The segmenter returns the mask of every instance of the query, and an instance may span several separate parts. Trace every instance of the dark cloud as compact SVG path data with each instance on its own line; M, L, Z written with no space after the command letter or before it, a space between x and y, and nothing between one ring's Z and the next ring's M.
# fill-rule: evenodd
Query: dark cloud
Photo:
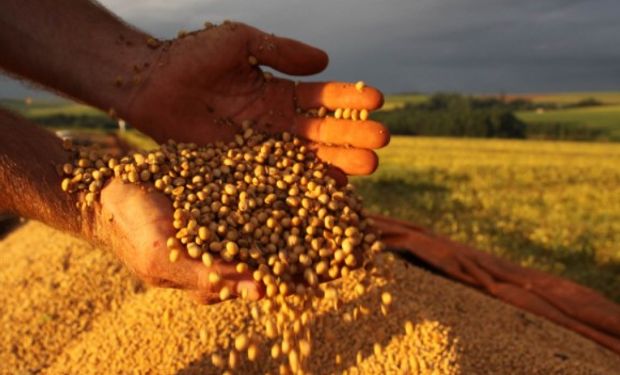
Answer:
M302 0L265 0L248 2L243 0L181 1L158 0L146 1L104 0L105 5L130 22L160 37L173 37L180 28L198 28L208 19L217 22L226 19L240 20L275 33L300 39L324 48L331 56L331 65L318 79L364 80L389 92L410 91L461 90L470 92L588 90L617 90L620 85L620 30L620 2L613 0L580 1L576 0L373 0L306 1ZM10 95L15 85L0 80L0 96Z

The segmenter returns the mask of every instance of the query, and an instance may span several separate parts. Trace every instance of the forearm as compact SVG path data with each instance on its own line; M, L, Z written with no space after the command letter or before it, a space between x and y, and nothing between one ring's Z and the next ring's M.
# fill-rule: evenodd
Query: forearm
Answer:
M147 75L150 66L156 58L157 50L148 47L146 34L129 26L97 4L87 0L2 0L0 7L0 68L106 111L113 110L123 117L134 93Z
M7 211L23 217L37 220L62 230L71 232L77 235L88 235L92 232L91 220L87 211L82 211L76 206L77 200L76 195L69 195L61 190L61 178L57 171L57 167L68 161L70 155L63 149L61 140L53 134L13 114L0 109L0 186L0 212Z

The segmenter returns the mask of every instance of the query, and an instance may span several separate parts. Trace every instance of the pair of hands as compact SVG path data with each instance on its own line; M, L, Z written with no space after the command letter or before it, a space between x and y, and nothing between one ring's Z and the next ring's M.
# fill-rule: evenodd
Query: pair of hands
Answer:
M375 110L383 104L382 93L368 86L359 92L353 84L337 82L296 82L280 78L266 79L258 66L249 64L249 56L257 57L258 63L289 75L308 75L319 73L327 66L328 58L324 52L300 42L267 34L246 24L226 23L218 27L190 34L158 48L156 60L151 62L147 78L139 87L123 112L125 118L159 142L171 139L201 144L231 138L244 120L253 120L259 129L272 133L288 131L306 139L320 158L334 166L344 180L344 175L364 175L372 173L377 168L377 158L372 149L383 147L389 142L389 132L378 122L308 117L298 113L297 107L303 111L324 107L330 110L343 108ZM166 239L175 232L171 224L172 210L170 202L163 194L113 180L103 189L96 219L98 234L135 273L149 284L187 289L199 303L219 302L218 291L224 285L238 295L245 289L251 299L259 299L263 294L262 285L253 281L250 274L237 274L233 265L220 261L213 266L223 279L216 285L210 285L207 276L210 270L201 263L184 255L175 263L169 263Z

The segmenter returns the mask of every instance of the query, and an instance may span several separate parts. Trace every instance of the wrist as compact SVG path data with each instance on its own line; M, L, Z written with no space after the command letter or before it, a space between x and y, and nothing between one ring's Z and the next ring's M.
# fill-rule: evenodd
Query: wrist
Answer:
M65 193L61 188L62 176L61 166L70 161L70 154L62 147L60 139L53 134L29 122L10 113L0 111L0 132L4 135L0 145L0 209L8 210L20 216L31 219L38 220L54 227L80 235L87 230L88 224L83 212L78 208L79 197Z

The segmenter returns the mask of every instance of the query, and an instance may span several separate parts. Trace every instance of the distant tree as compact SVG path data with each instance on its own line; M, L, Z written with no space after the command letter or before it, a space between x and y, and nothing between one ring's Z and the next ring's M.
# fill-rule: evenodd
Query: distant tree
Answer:
M390 111L380 112L374 115L375 119L385 122L393 134L398 134L469 137L525 138L525 124L518 119L512 112L509 105L495 98L478 99L450 93L435 94L426 102L419 104L409 104L403 107Z
M59 128L82 128L89 129L112 130L117 129L117 122L107 116L99 115L78 115L56 114L54 115L33 118L34 121L48 127Z
M565 106L567 108L576 108L585 107L600 106L604 104L604 103L595 98L591 97L587 98L585 98L575 103L570 104Z

